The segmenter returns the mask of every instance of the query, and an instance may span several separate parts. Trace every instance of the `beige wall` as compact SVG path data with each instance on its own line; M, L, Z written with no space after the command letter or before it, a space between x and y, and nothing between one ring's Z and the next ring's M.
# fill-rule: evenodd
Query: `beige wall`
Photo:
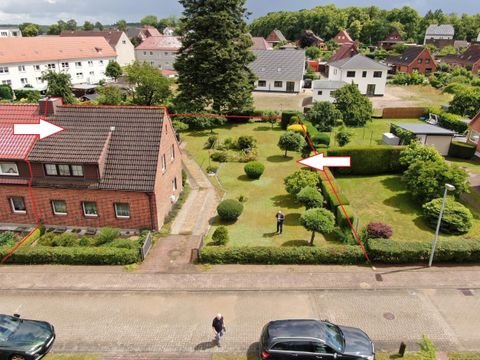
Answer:
M428 135L426 139L426 140L425 144L433 146L438 150L440 154L444 156L448 155L448 153L452 139L452 137L450 136L438 136Z

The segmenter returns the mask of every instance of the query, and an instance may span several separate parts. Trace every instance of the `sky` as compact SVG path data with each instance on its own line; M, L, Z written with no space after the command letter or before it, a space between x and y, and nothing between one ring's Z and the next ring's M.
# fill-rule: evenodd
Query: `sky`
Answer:
M93 22L99 21L105 24L111 24L122 18L130 22L138 22L143 16L152 14L160 18L174 15L181 16L182 7L177 0L0 0L0 24L18 24L24 22L32 22L47 25L62 19L67 20L73 18L80 24L87 20ZM338 7L351 6L365 6L376 5L382 8L389 9L394 7L411 6L422 14L431 9L441 8L446 13L454 12L459 13L480 13L480 1L476 0L397 0L393 1L377 0L332 0L328 1L310 0L247 0L247 7L252 14L250 20L273 11L307 9L320 5L335 3Z

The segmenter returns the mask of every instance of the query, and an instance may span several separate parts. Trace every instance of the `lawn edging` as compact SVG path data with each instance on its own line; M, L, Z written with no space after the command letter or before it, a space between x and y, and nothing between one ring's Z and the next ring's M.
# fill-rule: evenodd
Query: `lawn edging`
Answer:
M336 264L349 265L365 263L365 258L360 246L342 245L329 245L321 247L302 246L296 247L234 247L212 246L204 246L200 252L200 262L212 264L317 264Z

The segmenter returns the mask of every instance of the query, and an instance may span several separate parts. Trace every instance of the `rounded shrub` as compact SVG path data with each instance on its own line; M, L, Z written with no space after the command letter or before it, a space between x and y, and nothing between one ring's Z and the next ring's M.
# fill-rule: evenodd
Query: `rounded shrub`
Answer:
M120 237L120 230L115 228L104 227L97 233L95 237L96 241L96 245L102 245L111 242L116 239Z
M330 145L330 133L322 132L312 136L312 141L315 146L322 145Z
M304 125L300 124L294 124L289 126L288 126L287 130L290 131L301 134L301 135L305 135L306 131L306 127Z
M217 208L217 212L220 218L221 219L227 221L235 221L241 214L243 210L243 206L239 201L232 199L228 199L223 201L219 204Z
M218 162L227 162L228 160L228 156L227 152L223 151L219 151L212 153L210 156L211 160Z
M265 167L261 162L255 161L250 161L252 162L248 162L244 167L244 170L247 176L251 179L259 179L263 173L265 169Z
M462 205L462 204L451 199L447 199L441 223L440 230L441 232L451 234L458 234L467 233L473 225L473 216L469 209ZM438 219L442 204L443 198L437 198L423 205L423 213L428 225L434 228L437 226Z
M225 245L229 240L229 238L228 229L224 226L221 226L217 227L212 236L212 243L217 246Z
M237 140L237 148L240 150L252 149L256 147L256 139L252 136L240 136Z
M310 186L306 186L297 193L296 196L297 201L299 202L308 209L315 208L319 208L323 207L323 197L321 193L315 188Z
M382 238L386 239L390 238L393 234L393 230L391 226L390 225L378 222L379 223L370 222L367 226L366 230L368 235L368 238Z

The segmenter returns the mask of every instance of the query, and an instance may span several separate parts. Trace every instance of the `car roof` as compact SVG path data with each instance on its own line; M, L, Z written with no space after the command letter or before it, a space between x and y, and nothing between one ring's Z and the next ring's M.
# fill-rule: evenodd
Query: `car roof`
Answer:
M271 321L268 325L268 332L270 340L277 338L317 338L324 339L325 335L325 325L321 321L310 319L290 319L288 320L281 320Z

